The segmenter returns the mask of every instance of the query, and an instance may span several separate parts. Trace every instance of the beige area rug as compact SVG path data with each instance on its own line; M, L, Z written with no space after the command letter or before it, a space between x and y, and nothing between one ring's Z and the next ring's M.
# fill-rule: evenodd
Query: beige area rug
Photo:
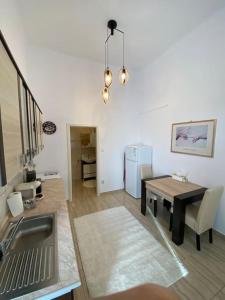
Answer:
M74 219L82 262L89 291L91 297L96 297L106 295L133 287L147 282L156 283L167 287L174 283L185 275L183 268L175 257L155 239L125 207L121 206L116 208L109 209Z
M83 182L83 186L87 188L95 188L96 186L96 180L94 179L90 179L92 180L87 180Z

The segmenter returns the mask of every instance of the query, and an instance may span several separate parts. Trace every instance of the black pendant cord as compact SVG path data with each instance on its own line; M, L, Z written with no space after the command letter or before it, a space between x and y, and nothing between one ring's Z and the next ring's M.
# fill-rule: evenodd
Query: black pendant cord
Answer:
M125 35L123 32L123 68L125 68Z
M109 67L109 52L108 41L107 43L107 50L106 48L107 52L107 70ZM107 29L107 36L108 34L108 27ZM110 38L111 33L109 36Z
M107 47L105 43L105 71L107 67L107 48L106 50Z
M108 69L108 60L109 54L108 43L110 36L111 38L111 34L112 33L108 34L108 27L107 29L107 37L105 41L105 69Z
M107 30L107 37L105 41L105 69L108 69L108 61L109 55L108 42L110 38L113 34L112 35L112 30L109 34L108 31L108 27ZM114 28L114 30L115 30L123 35L123 50L122 54L123 68L125 68L125 35L124 31L120 30L121 29Z
M106 44L105 46L105 71L106 69Z
M123 51L122 56L123 64L123 68L125 68L125 35L124 31L121 30L116 28L115 30L119 32L123 35Z
M108 32L108 28L107 31L107 39L105 40L105 44L107 44L110 37L111 37L111 32L109 35Z
M105 50L104 48L105 52L105 69L106 71L107 63L107 59L106 46L106 42L105 44Z

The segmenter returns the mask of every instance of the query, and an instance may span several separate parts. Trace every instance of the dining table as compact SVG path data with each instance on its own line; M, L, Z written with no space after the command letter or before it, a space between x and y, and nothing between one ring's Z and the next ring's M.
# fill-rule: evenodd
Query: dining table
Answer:
M141 186L141 212L144 216L146 213L146 191L148 190L152 193L157 195L163 199L168 201L173 208L172 238L172 241L177 245L181 245L184 239L185 217L186 206L198 201L201 201L207 188L197 184L188 181L184 182L174 179L169 175L164 175L162 176L154 177L142 179Z

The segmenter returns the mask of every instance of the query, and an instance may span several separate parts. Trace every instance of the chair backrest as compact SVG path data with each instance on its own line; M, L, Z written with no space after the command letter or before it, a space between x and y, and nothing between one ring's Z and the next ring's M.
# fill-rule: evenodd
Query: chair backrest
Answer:
M150 164L144 164L146 165L141 165L140 168L141 179L150 178L152 177L152 168Z
M200 234L213 227L213 225L217 211L222 195L224 190L224 186L217 186L219 187L214 187L207 190L206 191L199 208L197 219L198 229L198 233Z

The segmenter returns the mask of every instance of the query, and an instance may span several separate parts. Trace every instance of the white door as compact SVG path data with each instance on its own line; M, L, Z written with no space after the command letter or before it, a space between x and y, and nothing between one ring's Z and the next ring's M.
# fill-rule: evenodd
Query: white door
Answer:
M138 195L136 194L138 193L137 188L137 183L138 171L138 167L137 162L129 160L126 160L126 191L131 195L136 198L137 198Z

